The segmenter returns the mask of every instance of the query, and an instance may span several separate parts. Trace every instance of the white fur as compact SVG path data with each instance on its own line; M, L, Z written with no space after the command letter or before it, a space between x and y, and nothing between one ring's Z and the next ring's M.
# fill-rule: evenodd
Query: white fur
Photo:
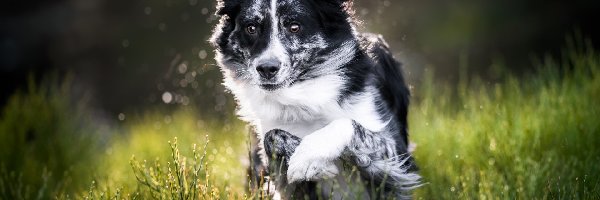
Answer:
M341 44L328 44L321 34L313 35L310 42L302 42L284 30L278 16L277 0L270 0L270 6L265 1L255 0L250 8L251 15L259 16L260 22L270 17L271 24L267 47L254 58L247 52L243 52L246 59L245 63L236 63L232 56L223 55L220 51L216 51L216 59L225 76L224 85L234 94L239 106L238 113L242 119L254 125L259 136L259 146L262 150L263 162L268 162L263 147L264 134L273 129L282 129L303 139L290 159L287 173L289 182L304 180L319 180L326 178L335 177L343 187L353 184L347 181L341 173L348 173L340 171L339 158L346 147L350 144L355 133L353 120L372 133L385 132L390 119L385 119L377 110L385 105L376 105L378 89L371 86L366 88L363 92L339 99L346 81L342 75L346 69L342 67L353 61L359 48L356 40L350 40ZM386 160L372 160L368 168L364 169L369 173L387 172L390 178L400 185L401 190L409 190L418 183L419 177L416 173L409 173L403 164L408 161L396 154L394 139L387 133L378 138L385 142L386 151L391 158ZM273 83L285 86L271 91L262 89L258 86L263 83L256 70L257 65L268 59L277 59L282 65ZM312 54L316 52L322 54L320 50L326 49L332 45L337 47L323 57L328 59L304 72L302 68L294 69L290 60L294 60L300 67L305 67ZM379 148L368 148L357 154L364 156L369 155L369 151L378 150ZM223 25L223 20L215 31L215 35L219 35ZM237 49L239 44L230 38L230 45ZM300 73L304 75L298 83L294 81ZM357 35L356 29L352 27L352 33ZM263 12L268 7L269 13ZM278 195L273 190L269 192ZM308 81L305 77L312 77ZM294 53L289 53L287 49Z
M351 125L343 128L333 121L344 119L354 120L369 130L376 132L381 130L386 126L387 122L380 118L373 98L375 90L370 88L364 93L347 99L343 104L338 103L338 99L344 83L343 78L339 76L339 67L351 61L354 56L355 52L353 43L345 43L342 47L331 53L330 58L319 66L324 71L318 72L325 75L273 91L263 90L256 85L234 79L227 75L224 83L235 95L240 106L238 113L243 119L255 125L259 134L259 147L263 145L262 141L266 132L275 129L285 130L303 139L299 148L311 149L307 154L308 150L298 151L292 156L298 160L302 160L293 163L301 163L306 165L290 164L292 174L301 173L311 167L316 167L317 160L336 158L340 156L338 150L344 147L350 142L346 136L353 127ZM331 176L337 174L335 166L331 165L331 161L320 163L324 166L317 167L322 171L310 171L312 176ZM323 144L311 142L320 140L335 142ZM320 139L305 139L309 136ZM311 177L302 177L294 176L295 179ZM326 135L316 133L331 132ZM313 156L314 162L309 162Z
M290 44L290 48L293 49L298 49L302 48L307 49L323 49L327 47L328 47L328 45L326 41L324 39L322 35L316 34L310 38L311 42L309 43L303 43L299 40L297 38L293 38Z
M338 67L344 66L346 64L352 61L356 54L357 48L356 42L352 41L347 41L340 45L340 47L331 52L328 56L328 58L326 61L315 66L313 68L322 70L314 73L324 73L322 74L335 73L331 70L338 70Z
M350 120L354 120L366 128L375 132L383 129L387 122L379 118L373 98L373 90L369 90L365 93L349 99L341 106L337 99L343 83L341 77L334 75L328 75L294 85L290 87L272 91L263 90L254 85L238 84L229 80L227 85L234 93L240 105L240 109L238 113L245 120L250 122L256 126L259 134L259 146L263 146L264 133L274 129L281 129L303 138L300 145L292 156L288 173L292 181L330 177L335 175L339 172L333 163L333 159L338 158L343 150L349 143L354 130Z
M342 71L341 67L353 60L357 50L357 43L349 40L328 55L328 60L314 67L321 76L272 91L263 90L256 83L258 76L255 72L251 73L242 73L254 76L247 79L235 79L225 70L225 80L224 85L234 93L240 108L238 112L242 119L255 125L259 134L259 146L263 148L264 133L274 129L282 129L304 139L291 158L288 174L291 181L333 176L339 172L332 161L339 157L343 149L349 144L354 132L352 124L352 119L374 133L381 130L387 125L386 119L380 119L373 99L375 90L371 88L361 94L347 98L341 105L338 99L345 80L340 75ZM253 64L262 59L276 58L281 61L290 60L279 38L279 21L277 15L276 0L271 0L271 8L270 12L272 23L270 39L267 49L255 59ZM316 35L314 46L307 46L304 48L325 48L326 44L322 37ZM278 77L289 81L285 69L291 67L283 62ZM248 71L255 71L253 66Z
M339 157L346 146L351 142L354 132L353 123L351 119L338 119L323 128L318 130L311 134L304 137L301 143L296 149L290 160L287 176L289 182L327 178L331 178L338 175L339 171L334 162Z
M238 113L244 120L248 121L257 127L261 135L270 130L277 128L285 130L298 136L302 137L326 125L334 117L330 114L339 113L341 109L336 100L343 83L340 77L336 75L329 75L307 81L298 83L286 88L282 88L274 91L267 91L262 89L255 85L237 82L231 79L226 79L225 84L235 95L240 106ZM319 127L309 127L312 124Z

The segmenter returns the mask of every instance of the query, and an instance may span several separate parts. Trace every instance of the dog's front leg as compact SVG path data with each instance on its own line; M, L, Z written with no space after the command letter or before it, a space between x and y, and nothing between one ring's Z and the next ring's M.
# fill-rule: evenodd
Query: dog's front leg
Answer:
M353 121L350 119L339 119L332 122L323 128L316 131L304 137L290 159L287 174L288 181L291 183L299 181L315 180L332 177L338 174L339 170L333 162L339 158L344 150L352 140L354 133Z
M277 129L275 129L266 133L264 139L264 149L268 159L269 166L268 166L270 175L278 184L283 185L287 184L286 175L290 158L299 144L301 143L301 139L285 131Z
M275 184L275 189L282 195L283 199L293 199L306 197L310 199L317 199L316 183L308 181L301 182L297 182L293 184L288 184L286 174L288 167L288 163L297 146L301 143L301 139L283 130L276 129L270 131L265 134L264 143L264 148L269 160L269 169L271 180L273 180Z

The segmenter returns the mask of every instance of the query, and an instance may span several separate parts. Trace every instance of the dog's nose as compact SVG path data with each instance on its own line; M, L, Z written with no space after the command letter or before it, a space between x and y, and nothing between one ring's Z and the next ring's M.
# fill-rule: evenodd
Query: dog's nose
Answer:
M268 80L272 79L278 72L280 68L279 66L280 64L281 63L275 60L270 60L258 66L256 69L261 77Z

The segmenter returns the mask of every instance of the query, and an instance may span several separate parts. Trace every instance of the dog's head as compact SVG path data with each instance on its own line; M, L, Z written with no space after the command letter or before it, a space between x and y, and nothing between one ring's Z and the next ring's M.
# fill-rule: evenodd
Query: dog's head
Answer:
M221 19L215 30L210 42L216 49L216 60L227 78L231 78L238 83L252 85L268 91L289 87L295 83L333 73L353 58L356 44L354 28L349 10L349 0L218 0L217 14Z

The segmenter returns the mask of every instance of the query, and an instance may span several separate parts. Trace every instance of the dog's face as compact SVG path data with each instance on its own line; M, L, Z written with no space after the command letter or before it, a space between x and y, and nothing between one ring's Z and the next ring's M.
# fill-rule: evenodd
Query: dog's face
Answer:
M226 76L233 79L237 83L255 86L268 91L272 91L291 86L296 83L332 73L348 61L350 54L354 54L349 49L354 47L353 37L354 29L350 21L347 9L348 4L347 0L218 0L218 6L217 15L221 16L221 20L211 39L211 43L216 49L216 59Z

